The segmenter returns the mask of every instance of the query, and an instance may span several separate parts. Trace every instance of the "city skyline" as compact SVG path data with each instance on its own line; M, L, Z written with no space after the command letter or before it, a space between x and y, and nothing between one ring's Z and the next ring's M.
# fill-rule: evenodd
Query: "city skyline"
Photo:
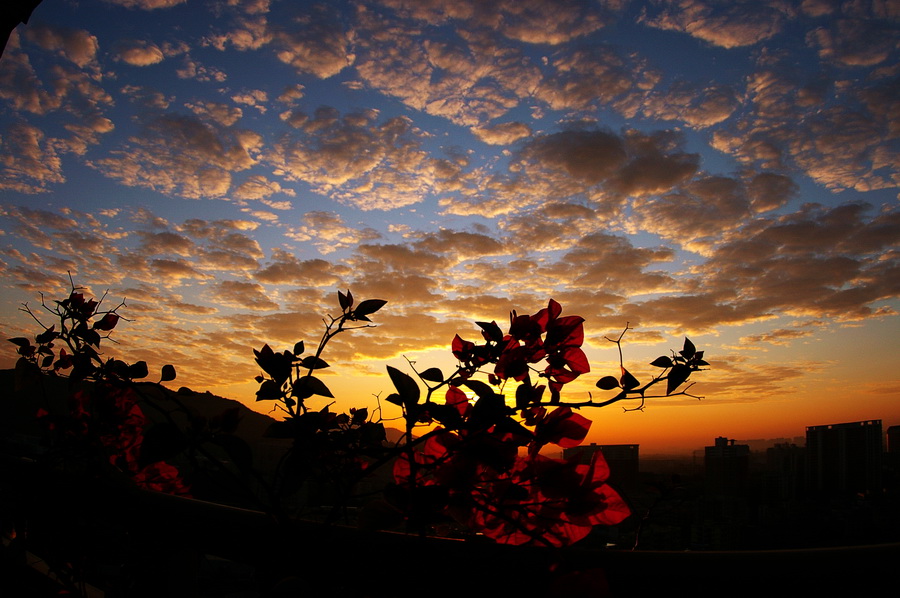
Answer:
M480 337L477 321L507 323L509 312L534 313L555 299L566 314L585 317L585 349L592 370L565 387L568 400L605 397L595 381L620 369L614 339L628 326L623 342L625 367L642 381L658 371L648 363L691 340L710 362L687 395L649 399L644 410L625 412L617 406L581 411L593 423L587 443L638 443L657 453L688 450L716 437L793 437L810 425L874 419L900 424L900 380L897 376L900 214L900 16L890 2L773 1L473 1L344 0L326 3L267 0L43 0L27 23L13 31L0 62L0 337L34 335L36 324L20 307L67 294L71 280L113 305L125 300L109 353L179 370L172 387L214 392L267 412L255 399L253 351L267 343L278 351L319 340L323 314L336 312L338 291L389 302L372 318L376 327L341 336L327 349L325 378L338 408L381 406L386 419L400 414L382 399L393 390L384 366L452 368L451 340ZM0 367L13 367L16 346L2 342Z

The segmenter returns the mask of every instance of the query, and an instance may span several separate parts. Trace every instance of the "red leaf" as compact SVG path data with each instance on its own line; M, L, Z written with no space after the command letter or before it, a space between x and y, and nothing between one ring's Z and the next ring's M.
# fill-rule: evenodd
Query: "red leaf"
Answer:
M580 445L586 436L592 422L583 416L573 412L571 408L566 406L557 408L540 421L536 427L535 434L539 441L552 443L565 448L570 448Z
M465 417L471 406L465 393L457 387L452 386L448 388L446 395L446 404L452 406L459 412L461 416Z
M117 324L119 320L119 316L115 313L109 312L104 315L102 319L98 321L93 324L93 329L99 330L108 331L112 330Z

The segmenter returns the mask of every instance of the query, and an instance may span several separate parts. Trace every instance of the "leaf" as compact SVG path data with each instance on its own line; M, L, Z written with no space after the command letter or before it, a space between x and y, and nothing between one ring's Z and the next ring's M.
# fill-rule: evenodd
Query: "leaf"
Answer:
M51 342L59 336L59 334L55 332L55 326L52 326L43 332L35 336L35 340L40 344L46 344Z
M258 351L253 349L256 363L280 385L288 379L291 373L292 363L295 358L286 351L283 353L276 353L266 344Z
M167 364L162 367L161 372L161 377L160 382L165 382L173 380L176 378L176 370L171 364Z
M441 370L435 367L427 369L419 375L424 380L435 382L443 382L444 378Z
M427 407L428 415L447 429L457 429L462 425L464 420L458 409L452 405L440 405L433 403L426 403Z
M367 421L368 417L368 412L367 408L361 408L354 411L351 409L352 418L351 419L352 423L356 425L361 425Z
M673 363L671 359L667 356L660 356L649 364L656 367L664 368L668 368L672 367Z
M681 364L674 365L667 378L667 395L671 394L679 386L687 380L690 375L691 371L689 366Z
M329 364L320 358L312 355L306 357L302 359L300 365L304 368L312 370L313 369L321 369L329 367Z
M297 356L301 355L304 351L305 349L304 345L304 342L302 340L295 343L293 350L293 355Z
M640 385L639 381L629 372L623 367L620 382L622 388L627 391L636 388Z
M131 379L138 379L145 378L149 373L148 367L145 361L141 360L127 367L127 377Z
M496 342L501 342L503 339L503 333L498 324L494 321L489 323L485 322L475 322L482 329L485 340Z
M685 359L689 360L693 357L696 352L695 346L686 336L683 348L680 353Z
M18 337L9 339L8 340L13 343L20 347L27 347L31 345L30 341L26 338L22 337Z
M412 377L405 373L389 365L386 366L390 377L394 385L398 392L402 405L409 407L418 403L420 395L420 390L418 385Z
M96 330L111 331L117 324L120 317L116 314L112 312L108 312L98 321L94 322L92 328Z
M72 332L73 336L80 338L90 345L98 346L100 344L101 340L99 333L92 329L89 329L84 323L80 323Z
M614 376L605 376L596 382L596 386L603 390L609 390L620 387L619 382Z
M473 405L467 421L468 428L475 430L485 430L492 426L497 424L509 415L510 409L506 406L502 395L496 394L491 390L489 395L479 395L479 399ZM483 385L489 389L488 385Z
M321 380L313 376L304 376L295 381L292 386L292 395L301 401L314 395L323 396L333 398L333 394Z
M468 380L462 383L477 394L479 398L491 398L496 394L492 388L486 383L476 380Z
M256 401L271 400L278 400L281 396L281 386L272 380L264 380L260 386L256 394Z
M351 292L348 290L346 294L345 294L338 290L339 304L342 310L342 311L346 311L352 306L353 302L353 298Z
M386 300L374 299L369 299L361 302L354 311L354 312L358 318L374 313L383 307L387 302Z

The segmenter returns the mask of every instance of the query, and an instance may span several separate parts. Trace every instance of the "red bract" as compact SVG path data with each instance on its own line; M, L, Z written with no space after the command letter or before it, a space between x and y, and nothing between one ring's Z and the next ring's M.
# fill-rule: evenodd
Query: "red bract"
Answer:
M590 371L589 361L580 347L584 340L583 319L579 316L560 317L562 309L559 303L551 299L547 307L532 315L518 315L514 310L511 314L509 332L498 345L499 352L494 373L500 380L511 379L521 382L527 378L530 366L546 358L547 364L541 375L551 380L550 389L557 396L563 385Z
M465 393L457 387L451 385L447 390L445 398L446 404L455 408L463 418L467 417L471 410L471 405Z
M461 443L460 437L452 432L438 428L430 438L426 441L422 450L412 452L416 468L416 485L430 485L441 484L449 486L451 490L458 486L466 458L457 450ZM395 462L393 473L394 483L404 487L409 487L412 473L408 452L403 452Z
M542 407L531 409L535 424L535 441L532 446L539 448L548 442L566 448L570 448L580 445L586 436L591 426L591 421L577 413L573 412L570 407L564 406L555 409L546 415L546 409Z
M167 463L160 461L148 465L134 474L133 479L137 486L144 489L181 496L190 496L190 491L188 486L181 477L178 469Z
M121 387L110 384L98 383L89 391L78 391L70 394L67 417L55 419L44 410L40 410L37 417L47 419L50 429L58 429L57 422L62 421L61 429L67 438L77 440L93 436L99 441L110 464L130 475L138 486L173 494L188 495L188 488L175 467L161 461L142 466L141 461L141 450L144 442L147 419L139 404L139 399L134 389L128 386Z
M606 484L610 471L605 459L600 451L595 451L589 465L579 465L578 470L582 477L578 492L573 494L567 504L566 515L569 519L581 521L590 525L614 525L621 522L630 515L631 511L620 495L610 486Z
M543 350L540 346L530 345L519 345L517 341L509 338L498 359L493 373L501 380L510 379L521 381L527 377L529 372L529 364L539 362L544 356Z
M499 476L473 493L477 509L468 522L498 542L513 544L544 544L554 546L565 546L584 538L596 524L613 525L621 522L630 515L630 510L621 498L605 481L608 475L608 470L599 451L591 465L581 465L537 455L521 458L508 477Z

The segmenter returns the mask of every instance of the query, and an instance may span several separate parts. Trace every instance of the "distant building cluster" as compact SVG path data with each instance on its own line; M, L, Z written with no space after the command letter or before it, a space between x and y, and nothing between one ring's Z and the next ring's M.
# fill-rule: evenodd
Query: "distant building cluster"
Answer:
M715 438L713 444L685 459L641 459L638 444L599 445L593 444L564 450L564 458L588 463L595 451L603 454L612 471L608 481L623 493L641 519L634 529L608 533L606 541L621 544L637 542L644 548L671 549L730 549L795 547L900 541L900 425L883 430L881 419L806 427L806 437L773 441L738 441L724 437Z

